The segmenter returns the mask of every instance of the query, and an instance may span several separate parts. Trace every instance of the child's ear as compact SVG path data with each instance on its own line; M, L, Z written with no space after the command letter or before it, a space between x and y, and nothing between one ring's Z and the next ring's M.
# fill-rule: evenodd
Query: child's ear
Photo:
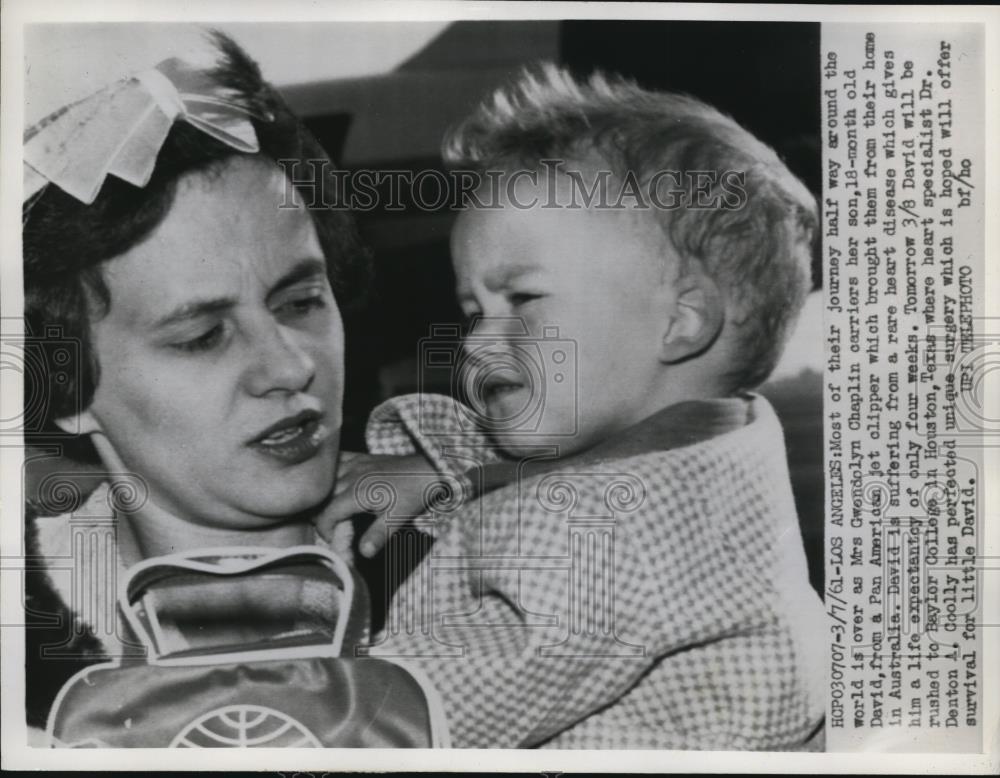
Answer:
M93 413L88 409L72 415L55 419L54 422L60 429L69 434L90 434L102 432L101 424Z
M699 269L692 269L680 278L675 286L676 296L660 346L659 358L664 363L677 363L702 353L715 341L722 329L725 317L723 298L716 282Z

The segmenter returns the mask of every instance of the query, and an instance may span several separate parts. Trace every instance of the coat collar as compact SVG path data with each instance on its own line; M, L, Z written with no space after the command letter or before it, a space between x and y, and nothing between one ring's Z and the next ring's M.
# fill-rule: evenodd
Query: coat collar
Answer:
M560 459L542 458L523 461L512 459L479 466L468 473L475 489L481 494L512 482L517 478L539 475L566 468L574 468L610 460L621 459L694 445L742 428L758 418L757 405L763 400L755 395L687 401L667 407L580 453Z
M126 560L140 559L137 541L129 523L118 519L113 508L114 501L109 484L105 482L96 488L79 508L68 514L36 517L38 550L52 589L73 615L76 632L90 631L108 655L118 655L124 647L117 615L118 585L124 578L127 567Z
M703 442L740 428L754 419L752 400L748 396L685 401L665 408L623 431L612 436L578 455L564 460L573 464L621 458L674 449Z

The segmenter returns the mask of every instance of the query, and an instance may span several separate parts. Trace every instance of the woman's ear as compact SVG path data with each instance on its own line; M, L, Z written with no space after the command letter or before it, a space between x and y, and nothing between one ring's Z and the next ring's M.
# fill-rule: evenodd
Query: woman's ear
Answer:
M675 286L676 295L660 345L659 359L665 363L677 363L702 353L715 341L724 326L725 314L722 293L714 280L697 268L693 267L679 278Z

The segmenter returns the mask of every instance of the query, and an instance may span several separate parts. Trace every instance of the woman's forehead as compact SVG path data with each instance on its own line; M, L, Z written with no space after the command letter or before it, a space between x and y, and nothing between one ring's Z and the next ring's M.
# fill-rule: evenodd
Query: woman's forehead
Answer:
M176 194L170 211L185 210L189 213L199 213L207 209L217 216L226 214L237 217L244 214L251 218L261 215L280 213L291 218L282 225L292 226L306 220L308 216L300 197L295 196L294 186L277 163L269 158L259 155L233 155L205 169L193 171L179 178L176 185Z
M323 261L323 253L313 221L306 209L285 200L285 179L278 167L252 158L238 158L210 172L190 174L179 182L173 203L166 216L146 240L102 266L103 275L111 294L111 311L149 318L148 314L181 305L190 297L258 296L303 260Z

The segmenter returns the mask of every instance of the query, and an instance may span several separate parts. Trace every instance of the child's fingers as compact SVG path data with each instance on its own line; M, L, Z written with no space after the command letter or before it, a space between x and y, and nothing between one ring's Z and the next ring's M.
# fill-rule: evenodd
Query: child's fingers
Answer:
M338 477L334 487L334 498L340 497L346 493L353 493L356 483L356 479L350 473L338 474Z
M366 454L357 452L345 451L341 451L338 458L337 470L338 474L349 473L371 457Z
M335 494L333 498L321 515L315 519L315 525L320 535L329 542L334 530L337 525L349 519L356 514L363 512L356 502L353 488L339 494Z
M352 488L338 494L336 494L329 504L324 512L325 516L330 518L333 523L337 523L350 518L356 514L365 512L362 506L358 505L354 489Z
M374 557L385 545L391 533L386 523L384 515L379 515L367 530L363 536L359 544L359 550L362 555L367 558Z
M368 455L361 452L356 452L345 450L341 450L339 454L339 462L341 467L355 460L359 457Z
M324 514L318 517L314 520L314 525L317 532L325 541L330 542L333 540L335 529L341 522L329 517Z
M357 481L365 475L379 472L387 467L384 463L385 457L375 456L363 453L343 451L338 462L337 475L334 490L335 495L339 495L344 492L355 487Z
M355 452L341 451L339 457L337 468L337 475L338 483L351 474L357 465L360 457L365 456Z
M321 516L314 520L314 526L318 535L327 542L332 542L337 522L332 521L328 521L325 517Z

